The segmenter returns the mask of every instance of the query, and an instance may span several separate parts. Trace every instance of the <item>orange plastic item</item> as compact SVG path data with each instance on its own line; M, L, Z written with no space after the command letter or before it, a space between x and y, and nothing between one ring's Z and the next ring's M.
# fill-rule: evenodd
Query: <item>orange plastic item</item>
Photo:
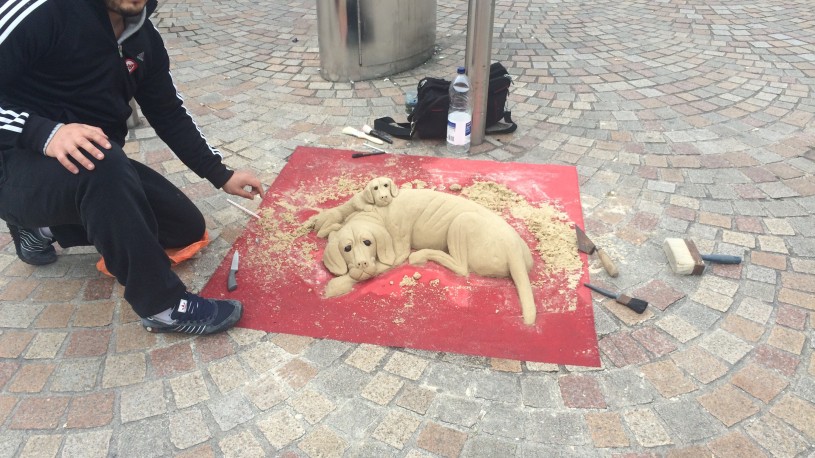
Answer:
M208 245L210 241L208 231L205 231L202 239L197 242L181 248L166 249L165 252L170 259L173 267L174 266L192 257L202 249ZM96 265L97 269L105 275L113 277L113 276L107 269L105 263L104 258L100 258Z

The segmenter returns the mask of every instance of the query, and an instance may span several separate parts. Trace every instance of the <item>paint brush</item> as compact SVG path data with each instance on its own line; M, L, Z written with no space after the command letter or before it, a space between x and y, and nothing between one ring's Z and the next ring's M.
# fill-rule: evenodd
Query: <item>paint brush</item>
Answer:
M362 129L363 133L367 134L380 139L387 143L392 144L393 142L392 138L386 133L379 130L373 129L368 125L364 125Z
M352 127L348 126L342 129L342 133L370 141L375 144L383 145L385 143L380 139L364 133Z
M374 152L360 153L353 153L350 158L359 158L378 155L387 154L383 151L372 151Z
M592 290L605 296L613 299L617 302L629 308L639 314L642 314L646 309L648 302L640 299L633 298L623 294L618 294L596 286L592 285L588 283L584 283L585 286Z
M701 275L704 271L706 267L705 261L724 264L741 264L742 258L738 256L717 254L710 254L704 255L700 254L695 244L692 240L676 238L666 238L663 244L663 248L674 273L681 275Z

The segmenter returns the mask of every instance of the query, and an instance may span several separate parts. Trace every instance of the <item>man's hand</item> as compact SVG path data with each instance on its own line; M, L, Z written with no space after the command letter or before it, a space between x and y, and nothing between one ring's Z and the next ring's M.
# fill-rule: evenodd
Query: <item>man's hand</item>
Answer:
M94 143L108 149L112 147L106 134L100 128L78 123L62 125L56 132L46 147L45 155L57 159L67 170L74 174L79 173L79 168L69 159L72 158L88 170L94 170L94 165L85 155L90 155L100 160L104 158L104 154Z
M230 194L246 198L252 200L257 195L262 195L263 191L262 186L259 180L252 172L245 170L236 170L231 177L222 187L223 191ZM251 192L245 189L248 185L251 189Z

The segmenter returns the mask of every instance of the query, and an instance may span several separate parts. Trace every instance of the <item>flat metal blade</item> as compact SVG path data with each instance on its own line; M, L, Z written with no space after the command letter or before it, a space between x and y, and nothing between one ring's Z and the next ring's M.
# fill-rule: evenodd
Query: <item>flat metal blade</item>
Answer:
M577 233L577 238L578 250L588 254L592 254L596 249L595 245L588 237L585 233L580 227L575 225L576 235Z
M233 271L237 271L239 267L239 252L235 250L233 257L230 270Z

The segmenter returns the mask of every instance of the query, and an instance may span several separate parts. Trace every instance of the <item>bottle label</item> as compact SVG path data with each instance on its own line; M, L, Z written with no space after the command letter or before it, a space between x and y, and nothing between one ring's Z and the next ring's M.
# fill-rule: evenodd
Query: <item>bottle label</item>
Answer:
M455 112L448 115L447 132L447 142L454 145L464 145L469 143L471 134L471 116L465 112Z

